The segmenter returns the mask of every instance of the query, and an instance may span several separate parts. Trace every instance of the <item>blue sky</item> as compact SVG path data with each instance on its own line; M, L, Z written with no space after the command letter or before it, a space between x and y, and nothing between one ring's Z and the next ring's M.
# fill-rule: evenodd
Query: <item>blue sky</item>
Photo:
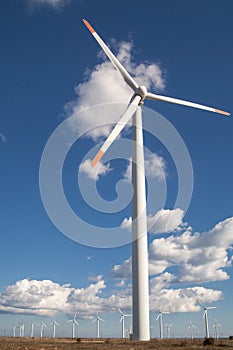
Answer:
M109 229L117 226L122 235L128 235L130 203L118 212L110 213L116 194L115 186L120 179L130 179L128 164L130 155L120 140L130 140L130 130L124 133L108 156L114 160L105 162L97 174L91 174L84 162L107 134L110 126L97 129L98 123L116 122L130 95L121 79L101 53L100 48L82 23L82 18L86 18L136 78L144 82L148 75L152 78L145 82L153 92L201 103L231 112L233 108L231 95L233 78L232 17L233 6L230 2L208 1L165 1L161 2L147 1L143 5L138 1L119 2L62 0L11 0L0 3L1 67L0 141L1 163L1 213L0 296L0 334L12 335L12 326L24 321L27 334L30 328L28 322L43 320L47 325L54 317L60 324L58 335L71 335L71 326L65 322L76 312L80 322L79 336L95 336L95 326L89 322L98 310L106 321L101 327L103 336L120 336L118 307L130 313L130 264L131 248L130 244L104 249L78 243L81 235L84 243L89 232L77 233L76 242L57 229L45 211L40 194L39 172L42 153L52 133L63 123L69 130L67 142L82 130L89 131L88 137L79 138L71 145L62 169L64 192L72 210L88 224ZM163 142L152 136L157 132L153 125L151 134L145 131L145 145L151 152L147 159L147 180L159 189L152 191L151 217L158 220L149 237L152 336L158 336L158 326L155 321L156 311L166 306L172 312L167 318L168 323L175 323L175 335L185 335L190 318L197 327L197 335L204 336L204 327L198 299L209 305L218 305L210 314L211 333L214 317L222 324L222 334L232 335L231 323L233 307L231 299L232 291L231 247L233 243L232 182L232 119L211 113L165 103L148 101L145 106L153 110L145 112L145 126L151 127L151 116L158 122L171 122L172 137L180 135L190 155L194 176L192 197L189 209L179 207L174 210L174 204L179 188L176 161ZM81 198L82 189L91 201L90 188L95 184L109 211L105 214L98 212ZM165 183L167 188L164 209L156 200L157 193L163 194ZM182 164L182 152L179 165L187 175L187 163ZM125 161L113 159L122 151ZM169 229L166 225L169 214L173 214ZM122 193L128 198L129 182ZM102 104L108 102L115 102L112 109ZM158 134L166 138L167 133L159 129ZM59 155L57 149L52 156L56 160ZM91 107L95 104L101 104L100 110ZM84 107L89 107L88 112L79 112ZM125 229L120 226L125 218ZM49 336L51 328L45 330ZM58 216L65 221L61 212Z

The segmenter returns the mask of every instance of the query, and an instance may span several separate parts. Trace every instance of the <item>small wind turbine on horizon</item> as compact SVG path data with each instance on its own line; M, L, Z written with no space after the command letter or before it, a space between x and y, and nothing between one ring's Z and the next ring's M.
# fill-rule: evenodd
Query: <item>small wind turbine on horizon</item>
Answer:
M87 21L83 20L84 23L110 60L114 66L119 72L124 80L134 92L125 112L119 120L96 155L92 162L92 168L96 165L127 124L132 117L132 175L133 194L132 203L132 286L133 308L133 340L150 340L149 314L148 261L148 248L147 225L145 175L143 141L142 112L142 105L146 99L167 102L187 106L217 113L229 116L229 113L212 107L209 107L195 103L156 94L148 92L146 86L139 86L122 65L101 38Z
M75 330L76 326L75 328L76 324L78 326L80 325L78 321L76 319L76 314L75 312L73 319L67 321L68 323L72 323L72 338L75 338Z
M105 322L105 320L100 317L98 312L96 317L92 322L92 323L96 322L96 338L100 338L100 322Z
M44 337L43 336L43 332L44 328L47 328L47 325L43 322L37 323L38 326L40 326L40 338Z
M165 323L164 325L166 326L167 330L167 338L170 339L171 332L169 331L171 331L171 327L173 327L173 324L169 324Z
M18 327L19 329L19 337L24 337L24 324L22 323L18 323L16 327L15 325L15 331Z
M199 301L199 302L202 306L204 310L203 318L205 322L205 328L206 338L209 338L209 329L208 318L208 314L207 310L218 308L216 306L208 307L206 307L203 303Z
M59 325L54 319L49 325L52 325L53 327L53 338L57 337L56 336L56 326L60 326Z
M34 327L39 323L35 322L31 324L31 338L35 337L34 336Z
M159 320L160 330L160 339L163 339L163 316L161 315L165 314L169 314L169 312L163 311L163 313L160 309L157 317L156 320L156 321Z
M216 339L219 339L219 335L218 328L221 327L222 327L220 323L218 323L216 317L214 320L213 328L214 326L215 330Z
M191 338L192 339L194 339L193 328L197 328L196 327L191 321L190 319L188 330L189 329L190 330Z
M121 317L120 321L118 322L122 324L122 338L125 338L125 317L130 317L133 315L129 314L125 314L120 310L122 309L118 309L118 310L122 316Z

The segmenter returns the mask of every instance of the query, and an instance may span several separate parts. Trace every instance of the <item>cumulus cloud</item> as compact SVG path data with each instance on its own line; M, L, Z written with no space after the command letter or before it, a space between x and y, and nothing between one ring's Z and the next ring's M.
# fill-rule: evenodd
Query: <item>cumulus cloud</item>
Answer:
M49 280L45 280L41 281L36 280L22 279L24 280L17 281L15 285L8 286L4 292L0 293L0 312L20 313L27 314L34 314L44 316L52 316L56 313L58 309L65 309L67 306L67 298L73 289L68 284L60 285Z
M4 134L0 133L0 139L2 142L6 142L6 138Z
M201 301L206 304L213 303L223 298L223 295L221 291L200 287L179 288L177 289L167 288L171 285L169 284L174 280L174 276L171 274L166 272L166 273L154 278L150 281L150 309L153 311L157 311L160 309L164 311L173 312L195 312L200 311L200 307L199 302Z
M149 215L147 218L148 232L153 234L164 233L177 232L183 229L186 225L183 221L184 211L178 208L173 210L166 209L162 209L153 215ZM132 222L132 217L128 217L130 218L124 218L121 224L121 228L122 228L129 231L131 230Z
M229 253L232 247L233 241L233 218L227 219L217 224L214 228L209 231L201 233L193 233L190 227L187 230L182 222L183 216L182 210L174 210L175 215L167 227L166 219L167 220L172 211L164 211L160 222L158 219L158 224L154 229L154 233L171 231L175 231L175 234L172 234L168 237L163 237L153 240L149 247L149 272L151 276L161 274L171 267L176 267L177 271L173 278L173 282L184 283L199 283L226 280L230 278L226 270L232 263L232 258ZM131 274L131 258L125 260L122 264L115 265L112 270L112 274L118 278L130 278ZM122 227L129 228L131 225L131 219L125 219L122 224Z
M113 66L105 56L101 55L105 61L95 66L91 71L86 71L86 76L84 81L76 86L75 91L77 99L71 102L66 105L66 111L69 116L73 116L70 127L74 130L88 130L87 135L95 140L102 136L108 137L113 124L119 121L120 117L126 108L133 92L124 81L119 72ZM138 84L143 84L149 89L163 90L165 83L162 70L157 63L149 63L139 64L135 63L132 57L132 43L126 42L122 42L118 45L117 52L117 57L125 67L129 73L133 75ZM102 111L98 113L97 119L96 110L93 106L102 104ZM113 101L115 105L110 105ZM86 113L79 113L84 111Z
M27 0L28 5L31 10L33 10L36 8L45 7L49 7L55 9L53 10L58 10L62 8L70 2L70 0Z
M111 171L110 164L111 163L109 163L105 165L100 162L98 162L98 165L94 167L91 166L91 161L90 159L86 159L85 161L80 164L79 170L81 173L85 173L89 178L93 180L98 181L100 176L102 175L103 176L107 174L107 173Z
M145 163L145 171L146 177L156 178L159 182L165 179L166 175L166 164L164 158L163 158L155 153L150 153L149 155L145 153L145 160L144 165ZM132 158L130 158L125 172L123 176L124 176L124 178L131 182L132 178Z

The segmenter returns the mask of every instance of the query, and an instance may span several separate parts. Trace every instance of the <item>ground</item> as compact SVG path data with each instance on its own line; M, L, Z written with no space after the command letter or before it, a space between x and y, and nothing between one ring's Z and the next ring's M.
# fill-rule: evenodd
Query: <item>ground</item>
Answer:
M209 341L213 344L203 346L203 339L197 339L193 340L189 339L153 339L148 342L139 342L121 339L92 339L84 338L72 339L58 338L54 339L48 338L36 338L0 337L0 350L48 350L46 349L54 350L70 350L74 349L89 350L103 350L107 349L116 350L143 350L156 349L160 350L181 349L191 349L210 349L214 350L223 348L227 350L233 349L233 340L223 339Z

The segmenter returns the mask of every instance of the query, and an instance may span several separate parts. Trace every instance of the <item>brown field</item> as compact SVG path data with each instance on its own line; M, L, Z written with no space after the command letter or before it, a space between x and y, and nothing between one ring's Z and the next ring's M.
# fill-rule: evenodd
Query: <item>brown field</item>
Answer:
M140 342L121 339L92 339L84 338L72 339L58 338L54 339L48 338L26 338L0 337L0 350L48 350L46 349L54 350L68 350L77 349L86 350L84 349L103 350L107 349L116 350L139 350L156 349L160 350L181 349L221 349L233 349L233 340L224 339L212 340L213 344L204 346L203 343L203 339L197 339L193 340L189 339L153 339L148 342Z

